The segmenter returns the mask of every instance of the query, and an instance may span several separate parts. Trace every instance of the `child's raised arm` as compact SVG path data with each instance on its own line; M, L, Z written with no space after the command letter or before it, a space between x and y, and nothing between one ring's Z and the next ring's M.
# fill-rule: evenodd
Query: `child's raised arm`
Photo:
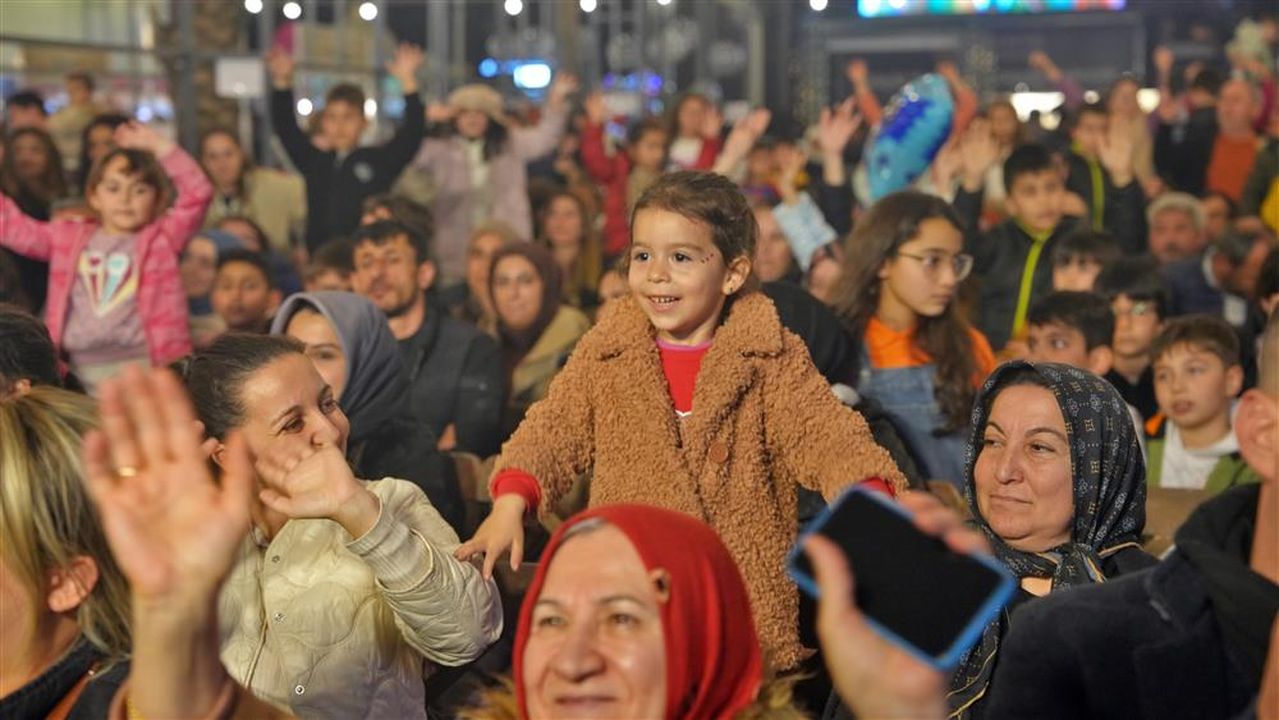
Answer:
M119 147L149 151L154 154L173 183L176 193L173 206L156 219L162 227L161 237L168 241L172 252L181 253L190 239L201 227L207 207L213 195L213 187L196 161L173 142L151 128L135 121L131 121L115 129L115 141Z
M606 153L604 145L604 125L607 119L607 111L603 95L600 91L594 91L584 101L586 120L582 130L581 145L581 157L583 165L592 178L598 183L607 184L614 179L616 173L624 171L621 166L625 164L620 153L611 157Z
M548 155L554 151L565 132L569 113L568 97L579 89L580 85L578 78L574 74L561 72L556 74L548 91L546 103L542 106L542 113L538 123L530 127L515 127L510 130L510 146L513 153L518 157L526 161L532 161Z
M775 373L770 373L765 395L766 431L769 448L778 462L800 485L822 493L828 501L846 487L872 477L881 478L897 492L907 489L907 481L886 451L876 443L864 418L841 402L812 362L802 340L787 330L783 341L786 346Z
M274 91L271 96L271 122L273 131L279 139L293 165L304 174L313 163L328 155L314 146L309 138L298 125L295 118L294 97L292 86L294 70L294 61L291 55L279 48L273 48L267 55L267 64Z
M51 223L37 220L23 213L12 199L0 192L0 246L26 257L41 261L48 261L52 252L55 234Z
M403 121L392 138L378 149L377 160L381 170L388 176L397 176L413 159L422 143L426 131L425 118L426 113L418 91L417 73L424 61L424 54L420 47L402 42L397 49L393 58L386 63L387 72L399 82L405 102Z

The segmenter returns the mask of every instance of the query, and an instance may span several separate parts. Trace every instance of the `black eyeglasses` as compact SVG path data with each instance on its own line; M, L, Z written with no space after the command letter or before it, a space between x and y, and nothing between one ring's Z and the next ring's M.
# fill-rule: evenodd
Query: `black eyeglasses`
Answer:
M898 251L895 255L912 259L920 262L925 272L931 276L939 275L944 263L949 262L954 272L956 281L963 281L972 272L974 260L971 255L963 253L952 255L948 255L944 253L932 253L924 255L916 255Z

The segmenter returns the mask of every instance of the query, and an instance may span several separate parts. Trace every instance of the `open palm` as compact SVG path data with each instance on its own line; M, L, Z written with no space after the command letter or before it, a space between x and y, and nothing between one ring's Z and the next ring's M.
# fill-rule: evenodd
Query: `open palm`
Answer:
M242 438L231 436L223 452L225 471L218 482L212 476L190 402L171 371L130 368L124 375L104 382L100 398L101 430L86 435L84 447L87 484L97 504L109 544L136 598L166 598L178 593L196 595L211 593L230 570L236 550L248 530L254 476L247 448Z

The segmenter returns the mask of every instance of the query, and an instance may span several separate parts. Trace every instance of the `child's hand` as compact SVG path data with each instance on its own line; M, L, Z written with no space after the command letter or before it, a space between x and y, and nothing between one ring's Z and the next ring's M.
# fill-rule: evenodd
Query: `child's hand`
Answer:
M584 110L588 120L591 124L596 126L603 125L607 117L607 109L603 94L602 92L598 90L589 94L584 101Z
M400 43L391 59L386 62L385 67L388 73L400 83L403 94L408 95L416 93L418 88L417 73L424 61L424 52L420 47L407 43Z
M447 123L452 121L456 114L456 108L448 104L436 101L428 104L425 110L425 115L427 123Z
M988 170L998 160L998 148L993 137L988 121L976 118L965 133L960 148L960 165L963 175L964 188L973 193L982 187Z
M1133 179L1133 169L1135 148L1129 133L1123 125L1112 120L1110 128L1099 149L1099 160L1109 173L1116 188L1122 188L1128 185Z
M1161 45L1155 48L1152 57L1152 62L1161 77L1166 77L1170 76L1175 60L1175 56L1172 50L1166 46Z
M472 538L458 547L453 556L466 563L474 555L481 553L485 555L482 572L485 579L491 578L493 570L499 557L510 550L510 568L517 571L522 561L524 537L523 518L526 508L526 501L518 495L508 494L496 498L489 515L479 527Z
M292 85L295 64L292 55L280 48L275 47L268 52L266 57L268 70L271 77L273 86L277 89L289 89Z
M936 73L945 79L953 86L961 83L961 77L957 65L951 60L940 60L935 65L935 69Z
M580 87L580 83L578 77L574 74L566 72L561 72L556 74L549 89L547 99L548 105L560 105L564 103L570 95L576 92Z
M724 124L724 117L718 106L711 104L704 115L701 131L702 137L708 139L718 139L722 132Z
M846 67L846 75L851 83L857 88L862 88L867 84L868 80L869 71L867 62L863 59L858 58L850 61Z
M116 145L123 148L143 150L149 151L158 158L164 155L175 146L173 142L149 127L135 120L131 120L115 129L114 138Z
M1051 58L1043 51L1036 50L1031 52L1028 57L1028 63L1030 67L1038 71L1051 81L1057 81L1061 74L1059 69Z
M833 111L828 108L823 109L819 121L819 132L818 137L821 150L825 155L840 156L850 140L861 124L861 117L855 113L855 100L850 97L842 103Z

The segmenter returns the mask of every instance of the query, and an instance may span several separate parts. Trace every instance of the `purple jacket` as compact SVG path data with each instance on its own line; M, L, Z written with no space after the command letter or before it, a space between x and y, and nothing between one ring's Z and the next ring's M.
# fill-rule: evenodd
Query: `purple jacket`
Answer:
M192 348L188 329L187 302L179 274L179 258L187 243L201 226L206 208L213 194L212 187L197 162L176 146L159 161L175 186L176 196L173 207L138 232L137 255L140 271L137 301L152 364L162 365L190 353ZM93 220L38 221L22 213L10 198L0 194L0 245L22 255L50 263L45 322L55 345L61 345L79 256L100 224Z

